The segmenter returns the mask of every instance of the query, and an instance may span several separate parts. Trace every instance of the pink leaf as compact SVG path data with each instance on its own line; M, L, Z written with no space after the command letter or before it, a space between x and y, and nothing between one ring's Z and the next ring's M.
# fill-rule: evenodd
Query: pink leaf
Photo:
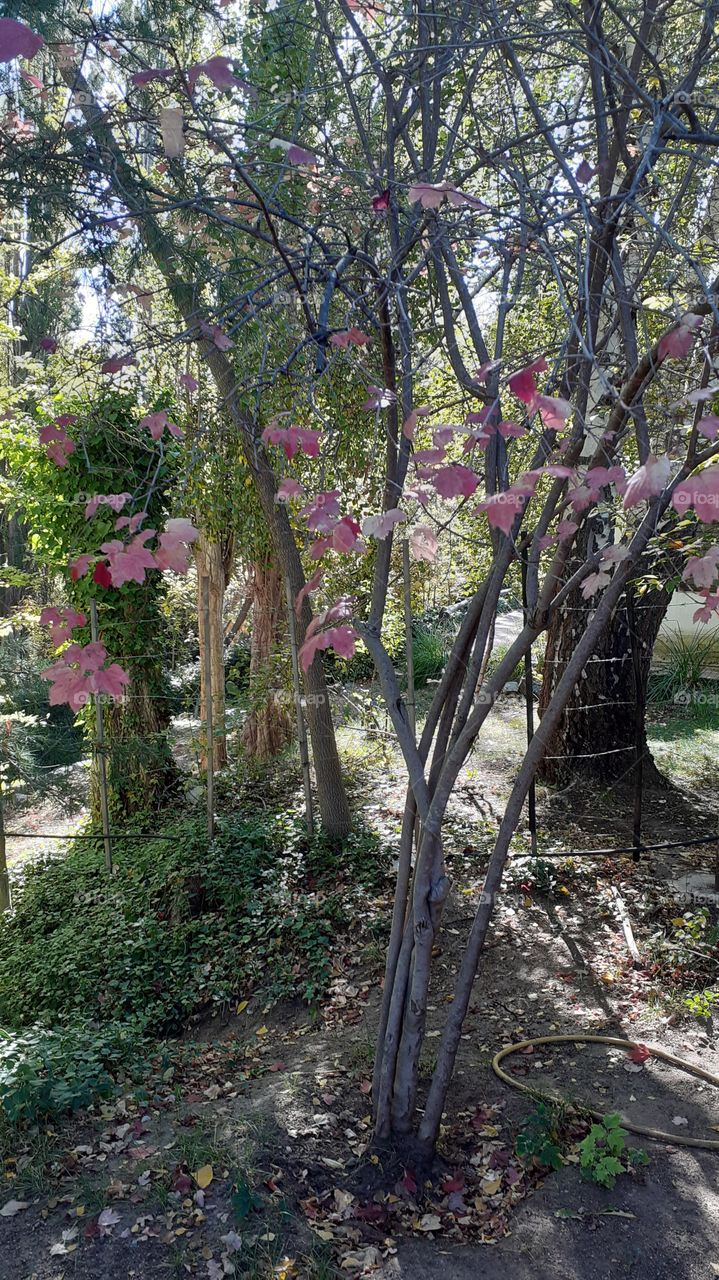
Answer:
M698 588L711 588L719 571L719 545L714 545L703 557L695 556L690 557L685 567L682 575L685 580L692 579Z
M94 557L88 554L81 554L69 563L69 567L70 577L72 581L76 581L87 574L93 561Z
M56 648L69 638L73 630L86 624L86 615L69 608L57 609L53 607L42 609L40 616L40 625L49 625L51 629L51 637L53 644Z
M469 497L474 493L479 483L479 478L472 470L460 464L453 463L448 466L434 473L430 478L438 494L445 499L450 499L458 496Z
M398 507L373 516L369 516L363 521L362 528L363 534L368 537L374 537L381 540L387 537L392 531L395 525L406 520L406 515Z
M135 73L130 76L130 82L135 86L142 87L156 80L161 79L165 80L171 78L172 72L166 69L151 68Z
M592 178L596 174L597 170L591 166L587 160L583 158L576 170L575 176L580 183L585 184L589 182Z
M276 501L284 502L289 501L295 498L300 498L304 496L304 490L302 484L291 478L286 478L280 482L277 489L276 496Z
M611 580L609 574L602 571L598 571L587 576L582 583L582 596L586 600L593 596L597 591L606 587Z
M232 348L234 345L233 341L227 336L219 325L212 325L202 319L199 326L202 334L208 340L213 342L218 349L223 351Z
M487 206L478 198L460 191L450 183L433 184L426 182L419 182L414 184L409 188L408 197L410 203L419 202L423 208L439 208L445 199L457 207L467 206L482 212L488 212Z
M119 587L130 581L144 582L147 569L157 567L154 555L144 547L143 542L155 532L148 529L137 536L127 545L118 540L114 540L101 544L101 549L107 556L107 563L111 581L114 587Z
M353 327L348 330L338 333L332 334L329 340L330 344L336 347L345 348L352 344L362 346L372 341L368 335L358 328Z
M509 389L517 398L526 403L532 402L537 393L534 374L546 371L548 367L547 361L542 357L522 369L508 379Z
M202 75L206 76L219 89L231 89L240 83L230 69L229 58L222 56L216 56L204 62L195 63L188 68L188 76L191 92L194 92L198 78Z
M300 515L307 518L308 528L313 532L327 533L331 530L339 517L340 511L338 499L340 494L339 490L322 492L316 495L308 505L300 511Z
M36 76L32 74L23 68L21 68L20 73L22 79L43 95L45 92L45 88L42 81Z
M684 512L688 506L693 507L699 520L704 523L710 523L719 519L719 464L715 464L690 477L677 486L672 495L672 504L678 512Z
M371 204L374 212L381 213L388 210L390 201L390 189L385 189L380 195L373 197Z
M199 536L199 530L193 525L191 521L185 518L178 517L167 520L162 536L165 538L186 543L190 543L196 540Z
M567 519L559 522L557 526L557 533L560 540L561 541L573 536L577 531L579 526L576 522Z
M438 549L438 540L433 530L427 526L417 526L410 535L410 550L414 559L420 561L434 562L436 558Z
M561 397L552 397L536 394L530 403L530 409L534 411L538 410L545 425L551 429L558 430L562 428L566 419L572 411L571 404Z
M473 376L473 380L479 383L486 383L489 374L500 367L501 361L497 359L493 359L485 362L476 369Z
M197 390L199 386L198 382L195 378L188 374L180 374L177 381L187 390L191 393Z
M104 361L101 366L101 373L106 374L113 374L122 370L124 367L136 365L137 361L135 357L130 354L113 357Z
M371 385L367 387L368 397L362 405L362 409L367 411L384 408L396 401L396 394L390 389Z
M648 500L662 493L669 480L670 474L670 460L666 454L659 458L650 453L645 462L628 480L623 500L624 509L629 509L644 500Z
M182 431L177 425L170 421L166 410L161 410L146 415L139 420L139 425L148 427L153 440L160 440L166 426L170 433L177 437L182 436Z
M305 165L310 167L317 168L319 164L318 157L313 153L295 144L288 145L286 154L288 162L295 165Z
M430 406L422 406L412 410L403 423L403 435L410 440L414 439L414 435L419 417L423 417L428 415L432 412Z
M351 517L345 515L333 528L331 536L332 547L335 551L345 554L354 551L361 551L365 549L358 537L360 530L359 524Z
M715 614L719 613L719 593L711 594L707 589L699 593L704 598L704 604L693 614L693 623L707 623L711 621Z
M324 570L321 566L315 573L303 586L298 593L295 599L294 608L295 615L299 618L301 614L302 604L306 596L317 590L323 576Z
M44 39L23 23L11 18L0 18L0 62L8 62L20 57L31 60L44 44Z
M337 626L325 631L313 634L306 639L299 652L300 661L303 671L307 672L317 652L332 647L341 658L349 659L354 655L357 636L353 628L349 626Z
M703 324L703 317L690 313L686 313L681 318L679 325L665 334L658 344L657 353L660 360L667 358L682 358L686 356L692 347L696 335L696 331Z
M712 414L704 416L697 422L697 431L711 441L716 440L719 432L719 416Z
M518 491L513 488L500 493L489 495L482 500L476 508L477 512L485 511L490 525L508 535L511 530L518 512L522 511L526 503L528 495L525 491Z
M505 438L520 437L526 434L526 427L513 421L501 421L498 425L497 429L500 435Z

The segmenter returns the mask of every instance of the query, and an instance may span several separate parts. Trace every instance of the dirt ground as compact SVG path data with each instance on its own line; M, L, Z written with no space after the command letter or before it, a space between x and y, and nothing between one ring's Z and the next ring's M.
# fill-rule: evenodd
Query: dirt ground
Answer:
M680 1014L665 1000L649 958L657 911L656 887L675 881L676 912L688 909L680 882L696 868L712 868L715 846L696 852L632 861L578 859L563 868L549 894L526 886L521 859L509 873L477 979L448 1106L440 1169L433 1187L417 1187L411 1171L370 1150L369 1080L381 980L381 951L355 956L349 939L338 946L331 995L316 1015L295 1006L266 1010L253 999L225 1024L215 1023L159 1060L144 1093L129 1085L120 1098L47 1134L32 1134L7 1163L0 1212L13 1199L26 1206L0 1219L0 1280L161 1280L175 1276L244 1276L249 1280L374 1276L384 1280L500 1280L599 1280L604 1277L697 1280L719 1274L719 1152L629 1135L629 1144L645 1149L650 1161L606 1190L583 1180L571 1142L559 1172L543 1172L519 1160L514 1147L521 1122L536 1105L532 1097L498 1080L491 1059L502 1045L546 1034L600 1034L654 1044L719 1076L719 1056L705 1025ZM640 1064L608 1046L557 1045L511 1056L503 1064L521 1083L679 1137L719 1141L719 1093L710 1085L650 1057ZM522 711L509 700L455 794L447 842L453 887L438 941L422 1076L426 1087L465 933L481 892L482 870L514 761L512 724ZM544 850L623 844L631 828L629 795L619 787L603 795L540 796L540 838ZM672 839L716 829L716 798L710 790L685 800L670 790L647 806L646 839ZM386 769L366 806L369 816L394 824L402 806L398 776ZM620 886L643 960L633 966L612 898L611 886Z

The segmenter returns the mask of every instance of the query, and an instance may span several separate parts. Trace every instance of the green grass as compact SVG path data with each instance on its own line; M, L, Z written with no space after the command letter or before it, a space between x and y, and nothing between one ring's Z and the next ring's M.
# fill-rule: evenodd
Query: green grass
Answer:
M669 703L660 719L655 711L647 724L647 740L655 761L660 770L677 782L696 787L711 786L714 790L716 782L716 762L719 757L719 685L709 695L717 702L700 702L687 705Z

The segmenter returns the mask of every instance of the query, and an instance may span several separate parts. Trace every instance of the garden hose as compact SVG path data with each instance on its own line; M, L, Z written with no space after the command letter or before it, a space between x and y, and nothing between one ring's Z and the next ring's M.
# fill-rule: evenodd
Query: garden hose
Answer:
M598 1035L568 1034L537 1037L503 1047L492 1059L492 1069L503 1082L535 1097L554 1103L567 1101L559 1095L542 1091L509 1075L500 1065L504 1058L512 1054L537 1045L565 1043L595 1043L618 1047L626 1051L640 1047L635 1041ZM621 1116L622 1125L631 1132L673 1145L719 1150L719 1139L699 1139L665 1132L632 1122ZM652 1056L719 1088L719 1078L697 1066L692 1065L657 1047L647 1045ZM596 1120L602 1120L605 1114L581 1104L581 1110Z

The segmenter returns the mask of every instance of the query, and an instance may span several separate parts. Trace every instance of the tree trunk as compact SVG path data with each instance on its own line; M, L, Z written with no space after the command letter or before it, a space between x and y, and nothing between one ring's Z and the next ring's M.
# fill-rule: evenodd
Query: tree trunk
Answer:
M224 599L232 557L222 540L211 541L202 531L194 549L197 569L199 642L200 662L200 719L207 722L207 695L204 654L209 644L210 654L213 738L213 758L215 770L227 764L223 613ZM209 636L205 635L205 621L202 600L202 580L206 576L209 580ZM201 760L204 767L206 758L203 750Z
M289 711L289 704L277 695L273 674L284 629L284 608L282 575L277 568L268 563L254 565L252 635L250 669L250 713L243 732L243 745L251 756L259 759L275 755L290 741L292 734L292 721Z
M563 787L580 778L606 783L632 777L639 729L645 776L659 776L647 745L645 724L637 725L637 699L631 632L627 615L626 597L621 599L608 628L604 631L571 694L557 726L548 743L538 774L542 781ZM540 717L545 713L569 659L595 611L599 595L584 600L579 589L571 593L553 619L548 631L539 708ZM669 591L657 590L636 598L634 640L637 646L641 688L638 704L644 706L654 643L672 595ZM576 564L586 547L580 544Z
M148 672L146 664L133 666L132 660L127 664L133 679L129 696L118 703L106 701L103 709L110 820L112 826L125 827L129 816L157 810L167 805L177 786L179 775L167 738L170 715L169 704L158 690L163 677L161 668ZM93 767L90 792L92 817L99 825L100 817L99 776Z

